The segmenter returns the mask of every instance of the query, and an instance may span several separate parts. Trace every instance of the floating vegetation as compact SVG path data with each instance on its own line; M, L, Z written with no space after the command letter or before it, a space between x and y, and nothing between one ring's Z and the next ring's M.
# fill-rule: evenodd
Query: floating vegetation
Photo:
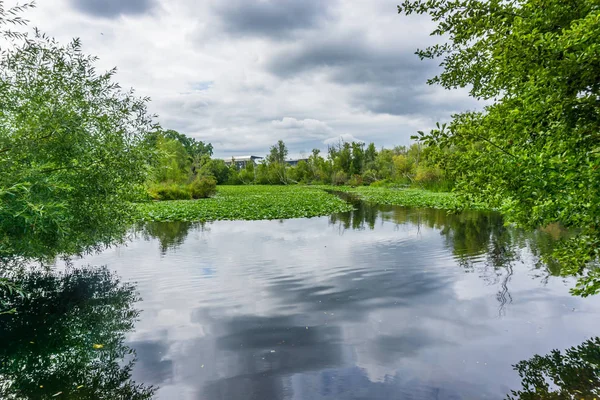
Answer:
M360 187L339 186L341 187L328 187L330 190L339 191L352 194L365 201L373 203L389 205L396 205L410 207L432 208L443 209L454 209L461 208L462 204L454 193L446 192L435 192L419 189L399 189L379 187L358 186Z
M255 220L301 218L330 215L337 212L350 211L354 207L339 198L320 189L304 186L219 186L215 197L206 199L151 202L138 204L139 219L143 221L203 221L226 220Z

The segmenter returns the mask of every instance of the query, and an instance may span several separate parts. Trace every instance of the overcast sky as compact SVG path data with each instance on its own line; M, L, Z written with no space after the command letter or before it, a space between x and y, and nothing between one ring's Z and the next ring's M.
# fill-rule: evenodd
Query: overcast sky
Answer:
M123 87L134 87L139 95L152 97L150 110L158 115L162 126L213 144L216 157L251 154L264 155L278 139L284 139L293 156L309 153L312 148L324 148L340 139L374 141L378 147L409 143L412 133L430 128L437 120L447 120L452 113L475 108L477 104L461 91L450 92L426 85L426 79L435 75L438 62L420 61L413 51L434 41L429 36L432 24L425 18L414 16L406 17L397 14L397 0L125 0L39 0L36 9L25 14L33 25L64 42L74 37L81 37L86 52L100 57L99 69L118 68L117 79Z

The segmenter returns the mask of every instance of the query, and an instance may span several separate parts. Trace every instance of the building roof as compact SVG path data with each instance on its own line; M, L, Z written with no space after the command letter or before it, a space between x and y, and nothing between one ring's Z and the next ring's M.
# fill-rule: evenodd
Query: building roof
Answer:
M232 157L235 161L249 161L255 159L262 159L263 157L251 155L248 155L244 156L233 156L224 158L225 161L231 161Z

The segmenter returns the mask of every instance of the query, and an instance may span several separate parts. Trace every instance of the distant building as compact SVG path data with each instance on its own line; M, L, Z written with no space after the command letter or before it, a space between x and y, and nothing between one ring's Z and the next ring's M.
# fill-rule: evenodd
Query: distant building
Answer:
M294 159L286 160L286 164L290 166L297 166L300 161L304 161L306 162L309 160L306 158L302 158L300 159Z
M235 162L237 168L241 169L246 167L247 163L251 162L256 165L257 161L257 160L261 160L264 158L257 156L250 155L248 156L235 156L228 158L224 158L225 164L230 165L234 162Z

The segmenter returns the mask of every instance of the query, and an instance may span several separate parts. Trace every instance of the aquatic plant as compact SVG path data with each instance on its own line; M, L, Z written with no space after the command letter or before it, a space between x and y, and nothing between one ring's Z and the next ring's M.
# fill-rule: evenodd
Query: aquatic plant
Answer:
M418 189L397 189L381 187L354 187L342 186L340 187L331 187L330 189L352 194L365 201L379 204L404 206L411 207L422 207L444 209L457 209L463 206L455 195L449 192L434 192ZM469 208L478 208L470 206Z
M202 221L225 220L249 220L280 219L310 217L329 215L333 213L353 210L352 206L335 196L319 189L303 186L219 186L215 197L206 199L152 202L138 204L139 219L143 221Z

